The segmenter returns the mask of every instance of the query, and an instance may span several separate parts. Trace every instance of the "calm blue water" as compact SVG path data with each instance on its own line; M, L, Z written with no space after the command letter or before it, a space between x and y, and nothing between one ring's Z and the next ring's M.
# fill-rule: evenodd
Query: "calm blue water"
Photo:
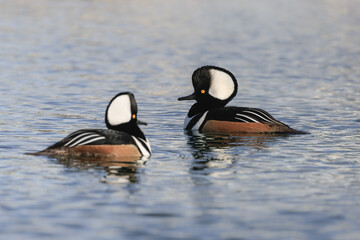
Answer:
M354 0L254 1L247 0L205 1L130 1L112 0L102 1L78 0L52 1L0 1L0 219L0 239L278 239L360 239L360 3ZM230 105L261 107L296 129L310 131L311 135L281 136L268 135L224 137L220 136L186 135L181 128L191 102L177 102L176 98L192 93L191 74L196 68L207 64L219 65L232 71L239 81L239 93ZM143 130L152 144L153 156L148 160L130 164L102 160L64 159L23 155L44 148L73 131L83 128L104 128L104 111L110 99L120 91L132 91L137 99L140 119L149 123Z

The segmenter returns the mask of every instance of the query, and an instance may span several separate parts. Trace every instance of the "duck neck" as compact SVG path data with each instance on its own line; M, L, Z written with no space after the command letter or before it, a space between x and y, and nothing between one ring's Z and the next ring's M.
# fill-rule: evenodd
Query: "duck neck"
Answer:
M128 133L130 135L141 138L145 140L146 140L145 136L141 130L136 123L132 122L128 122L130 123L126 123L116 126L112 126L108 129L117 130L115 131L120 131Z
M211 109L223 107L227 104L223 102L218 101L220 102L203 102L201 103L197 102L193 105L192 106L189 111L188 116L188 117L192 117L200 113L203 113Z

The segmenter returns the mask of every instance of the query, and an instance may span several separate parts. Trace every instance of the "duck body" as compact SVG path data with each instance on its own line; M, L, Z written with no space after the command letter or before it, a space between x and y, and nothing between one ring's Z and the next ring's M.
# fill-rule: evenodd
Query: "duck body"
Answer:
M256 108L240 107L224 107L220 108L216 108L200 113L196 114L192 117L187 116L184 123L184 130L196 130L200 132L231 133L282 133L286 132L289 133L300 133L300 132L277 120L264 110Z
M229 133L304 133L304 132L293 129L287 125L277 120L267 112L261 109L257 108L225 106L236 95L238 86L236 79L232 73L222 68L211 66L205 66L198 69L193 73L192 80L194 88L194 93L188 96L179 98L178 100L195 100L196 102L190 109L185 119L184 126L184 130L196 130L200 132Z
M143 122L137 121L136 117L137 111L137 107L135 99L132 93L124 92L115 96L110 102L107 108L105 116L105 121L108 129L83 129L75 131L60 141L39 152L33 153L30 155L48 155L53 156L57 155L78 156L101 157L132 157L151 156L151 151L150 144L137 124Z
M105 157L132 156L136 157L147 156L151 154L150 146L147 140L140 137L136 137L125 132L108 129L83 129L72 133L60 141L37 153L36 155L69 155L74 156Z

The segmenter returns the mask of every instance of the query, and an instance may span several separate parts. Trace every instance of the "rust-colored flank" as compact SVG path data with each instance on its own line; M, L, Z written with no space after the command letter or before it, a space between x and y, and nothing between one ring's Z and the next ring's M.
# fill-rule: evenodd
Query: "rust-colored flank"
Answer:
M205 123L205 124L202 130L202 132L210 132L233 133L290 133L295 131L297 131L289 127L282 125L273 124L255 123L250 123L234 122L224 121L210 120Z
M123 145L84 145L78 146L71 148L67 147L63 147L54 149L47 149L43 151L37 153L36 155L59 155L78 156L101 157L140 157L142 156L138 149L135 145L129 144L125 144Z

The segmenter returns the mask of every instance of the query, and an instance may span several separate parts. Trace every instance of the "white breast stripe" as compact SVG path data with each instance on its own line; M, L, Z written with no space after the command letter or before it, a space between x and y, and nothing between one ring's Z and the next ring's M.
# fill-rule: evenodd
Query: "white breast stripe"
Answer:
M82 137L83 136L90 134L87 132L80 134L79 135L75 137L64 145L65 146L69 145L70 144L76 140Z
M81 142L87 139L94 137L98 137L100 135L92 134L90 135L89 135L85 137L80 138L79 140L71 144L69 147L72 147L77 145Z
M199 130L199 129L203 122L208 112L207 110L203 115L191 129L192 130Z
M241 114L235 114L238 116L246 118L252 121L253 122L259 123L259 122L252 118L248 116Z
M150 151L151 154L151 148L149 143L146 139L146 141L140 138L137 138L146 145Z
M250 111L242 111L245 112L255 115L268 122L275 122L266 116L266 119L263 114L262 116L254 112Z
M150 154L142 144L136 137L132 136L132 137L134 140L142 155L145 156L149 156Z
M86 144L97 141L98 140L105 139L105 137L101 136L93 139L91 139L85 142L81 143L75 146L87 145Z
M187 126L192 118L189 118L187 114L186 117L187 118L185 118L183 127L185 130Z

